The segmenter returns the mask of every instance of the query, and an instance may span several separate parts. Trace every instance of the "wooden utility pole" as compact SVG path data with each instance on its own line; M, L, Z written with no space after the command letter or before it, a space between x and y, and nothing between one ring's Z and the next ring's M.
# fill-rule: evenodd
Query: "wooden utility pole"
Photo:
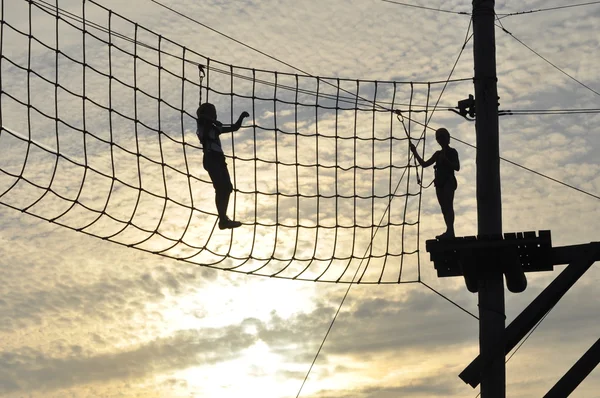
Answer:
M594 262L600 261L600 242L572 246L552 248L550 231L539 231L538 237L534 231L502 234L502 222L498 106L495 43L495 0L473 0L473 14L475 108L468 111L475 114L476 126L476 140L478 236L459 237L449 240L439 239L426 241L426 246L439 277L463 276L469 292L478 293L479 307L479 329L480 355L458 376L474 388L481 384L481 398L506 398L506 377L505 356L549 311ZM553 271L553 265L571 264L505 330L504 275L509 290L515 294L526 290L527 282L525 272ZM564 397L571 393L600 362L600 339L573 367L545 397ZM469 100L459 101L460 116L466 117L466 108L462 105L472 106L471 95Z
M502 230L499 143L498 106L495 43L495 0L473 0L473 23L476 121L477 207L479 235L502 235ZM479 264L480 276L478 290L479 307L480 353L484 362L488 364L483 371L481 389L481 398L505 398L505 384L506 376L503 348L504 346L505 312L503 272L497 267Z

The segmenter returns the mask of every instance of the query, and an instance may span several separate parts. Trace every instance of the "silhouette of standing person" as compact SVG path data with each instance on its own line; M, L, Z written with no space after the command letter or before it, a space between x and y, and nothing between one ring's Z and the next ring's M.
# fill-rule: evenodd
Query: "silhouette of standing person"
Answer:
M457 188L457 181L455 177L455 171L460 171L460 165L458 153L455 149L450 147L450 135L447 129L441 128L436 131L436 140L442 149L435 152L429 160L425 161L420 157L414 145L410 142L410 149L419 163L423 167L427 167L435 163L435 175L434 182L436 189L437 198L440 205L446 226L446 232L436 237L438 239L449 239L455 237L454 226L455 215L453 207L454 195Z
M233 187L219 136L224 133L234 132L240 129L243 119L250 116L246 111L241 113L236 123L232 125L224 125L217 120L217 115L215 106L210 103L205 103L200 105L197 111L197 134L203 147L203 166L209 175L215 190L215 202L219 219L218 225L220 230L236 228L241 226L241 222L232 220L227 217L227 211L230 195L233 190Z

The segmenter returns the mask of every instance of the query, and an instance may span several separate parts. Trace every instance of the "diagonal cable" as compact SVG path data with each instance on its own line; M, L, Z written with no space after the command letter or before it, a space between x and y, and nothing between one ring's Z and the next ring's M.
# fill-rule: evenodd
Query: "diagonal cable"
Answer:
M331 322L322 342L313 360L297 394L296 398L300 397L300 395L305 384L331 331L339 313L354 283L354 281L362 265L365 256L363 258L359 264L350 284L349 285ZM365 253L366 254L371 246L384 219L385 215L389 210L394 194L392 195L377 227L374 235L373 235ZM470 40L469 33L471 26L472 20L471 20L468 27L465 42L462 47L458 57L449 75L448 80L450 80L455 69L467 43ZM477 317L441 294L423 282L419 281L436 293L477 319ZM399 187L406 173L407 169L405 169L395 189L394 195L395 194ZM436 104L436 107L445 91L443 89ZM428 123L431 119L431 116L426 122L425 127L427 127ZM445 88L447 84L443 87Z
M475 319L479 321L479 318L471 312L466 309L446 296L436 290L426 283L422 281L418 282L423 285L439 296L458 308Z
M496 24L497 27L499 28L530 51L550 65L561 73L585 88L590 91L599 96L600 96L600 93L571 75L553 63L545 57L518 38L514 34L509 31L502 25L500 21L500 25Z
M256 48L245 43L231 36L221 32L216 29L209 26L208 25L181 12L156 0L148 0L174 13L209 30L222 36L264 56L289 67L290 68L300 72L308 76L315 77L315 76L293 65ZM388 110L385 107L375 102L366 99L350 92L344 89L340 90L349 94L358 96L362 100L369 103L372 103L376 106L384 110ZM335 85L327 81L322 81L335 89Z

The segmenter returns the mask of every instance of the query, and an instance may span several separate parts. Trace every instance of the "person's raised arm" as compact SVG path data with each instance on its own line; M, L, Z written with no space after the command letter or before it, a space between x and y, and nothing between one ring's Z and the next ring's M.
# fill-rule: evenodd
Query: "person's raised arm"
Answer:
M426 161L423 160L418 153L414 144L410 143L409 144L410 149L420 165L423 167L428 167L435 163L439 151L434 153L431 158Z
M245 111L240 114L240 115L238 119L235 124L229 125L223 125L221 131L223 133L235 132L236 131L240 129L242 122L244 118L249 117L249 113Z

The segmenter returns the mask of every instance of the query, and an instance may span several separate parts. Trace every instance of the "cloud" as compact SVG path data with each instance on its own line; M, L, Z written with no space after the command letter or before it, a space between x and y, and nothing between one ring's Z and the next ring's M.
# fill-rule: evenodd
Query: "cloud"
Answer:
M98 355L83 355L77 346L70 347L72 351L70 357L56 357L24 347L14 352L5 352L0 357L0 386L4 386L0 392L7 393L14 391L49 390L88 384L94 382L116 380L131 380L142 379L152 374L199 365L206 366L235 358L255 341L255 337L243 332L239 325L223 329L195 331L180 331L167 338L154 340L136 347L124 349L117 353Z
M180 269L168 270L158 266L149 272L143 272L132 275L127 279L116 277L105 277L91 283L87 283L80 279L69 278L54 284L43 285L34 290L25 286L5 285L3 308L1 315L2 323L0 330L5 333L23 328L31 327L49 319L78 318L85 313L86 323L104 322L118 324L119 320L153 302L162 302L166 295L177 295L192 291L205 283L199 276L197 271L188 267Z
M334 326L331 340L327 341L326 348L323 353L324 357L331 355L345 355L358 358L364 355L373 355L379 352L400 351L418 351L431 349L435 346L444 346L461 345L472 339L477 326L476 322L456 322L457 313L445 311L440 305L439 298L424 291L423 287L409 288L409 293L401 299L381 298L370 299L368 295L360 294L350 310L342 311ZM271 319L267 330L258 335L268 344L275 346L309 341L311 346L316 344L325 332L333 316L334 308L321 307L308 314L301 314L289 319L282 319L275 316ZM441 324L448 325L442 329L435 326ZM323 331L315 336L317 330Z
M324 391L320 391L311 396L315 398L338 398L351 396L359 398L390 398L402 396L419 397L436 397L451 396L455 394L458 389L449 387L451 377L447 376L434 376L429 377L414 379L401 386L391 387L378 387L374 386L347 390L342 389L335 391L328 390Z

